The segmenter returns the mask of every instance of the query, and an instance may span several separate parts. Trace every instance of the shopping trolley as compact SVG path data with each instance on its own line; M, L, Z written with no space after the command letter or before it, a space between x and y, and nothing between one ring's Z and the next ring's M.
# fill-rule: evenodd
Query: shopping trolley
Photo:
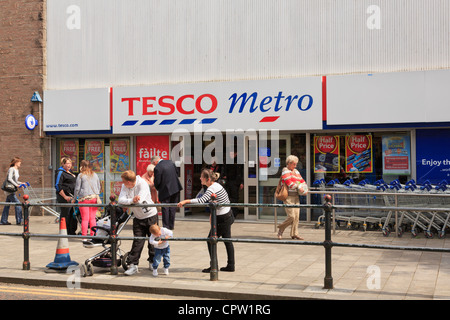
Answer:
M28 200L30 204L40 204L42 209L51 214L59 218L59 212L58 212L49 206L45 205L45 202L56 202L56 194L54 188L33 188L28 181L22 185L24 194L29 196L29 200ZM30 214L33 207L32 205L30 208Z
M399 220L398 233L400 237L408 228L408 223L410 226L410 231L413 237L417 236L419 232L423 231L426 238L433 238L433 230L439 233L444 229L445 231L443 216L438 212L418 210L399 210L401 215ZM412 180L410 183L404 186L397 184L395 188L399 193L409 193L409 196L398 196L398 207L409 207L434 208L441 205L442 198L438 197L427 197L422 195L432 194L437 192L435 188L429 183L418 185Z

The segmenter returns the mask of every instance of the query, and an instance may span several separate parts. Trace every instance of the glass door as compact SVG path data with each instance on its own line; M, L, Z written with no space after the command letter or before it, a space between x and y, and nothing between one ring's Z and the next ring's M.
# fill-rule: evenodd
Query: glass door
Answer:
M264 203L268 204L281 203L274 196L277 185L281 176L281 171L284 166L286 158L291 154L291 144L290 135L277 135L272 133L272 136L266 138L260 134L260 144L258 148L258 161L259 173L258 177L259 181L259 203ZM276 210L278 216L285 216L285 211L281 208L259 208L258 217L260 219L273 219Z
M244 152L245 150L244 171L244 203L257 203L258 197L258 169L257 171L258 163L258 137L255 131L253 134L249 134L245 136L245 145ZM244 220L257 220L257 216L258 208L254 207L255 208L244 207Z

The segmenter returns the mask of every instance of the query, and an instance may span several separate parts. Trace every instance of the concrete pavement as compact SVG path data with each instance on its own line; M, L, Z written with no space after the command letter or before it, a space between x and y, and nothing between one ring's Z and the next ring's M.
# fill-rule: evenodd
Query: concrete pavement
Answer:
M30 242L30 257L31 271L22 270L23 256L23 241L22 237L0 236L1 253L0 266L0 282L69 287L94 288L115 291L132 291L222 299L302 299L375 300L450 299L450 253L445 253L334 247L332 251L334 289L324 290L325 250L320 246L281 244L235 243L236 272L219 272L219 281L210 281L210 276L200 271L210 265L206 243L198 241L171 241L171 273L167 277L160 272L159 277L153 277L146 260L146 248L141 257L138 275L125 276L120 266L118 275L111 275L109 268L94 268L94 276L82 277L71 274L49 272L45 265L54 260L58 240L54 238L31 237ZM406 232L401 239L392 234L386 238L379 231L338 230L332 236L333 242L340 243L378 244L448 248L450 243L447 239L426 239L423 235L413 238ZM232 225L232 237L250 239L277 239L273 223L237 222ZM191 237L196 238L207 236L210 224L206 221L181 220L177 219L173 236L181 238ZM53 216L31 216L30 221L30 233L35 234L59 234L59 227ZM84 248L79 239L69 239L70 259L82 264L86 259L101 251L102 247ZM306 241L324 241L324 230L301 224L300 231ZM218 242L219 267L226 266L226 253L223 243ZM15 225L1 226L0 232L20 233L24 227ZM123 240L119 247L126 252L131 248L131 240ZM132 237L131 220L120 235ZM289 228L284 234L288 241Z

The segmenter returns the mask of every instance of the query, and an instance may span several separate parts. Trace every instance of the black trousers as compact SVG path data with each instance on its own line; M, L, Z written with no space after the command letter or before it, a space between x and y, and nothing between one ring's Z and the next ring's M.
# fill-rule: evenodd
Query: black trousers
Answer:
M239 203L240 184L238 184L234 181L228 181L225 185L225 189L227 192L229 197L230 203ZM232 207L231 210L233 211L234 217L238 217L237 216L239 212L239 208L237 207Z
M149 255L148 261L153 262L154 254L155 254L154 247L150 245L148 241L144 239L144 240L135 239L133 241L131 250L128 255L127 263L130 264L138 265L142 250L146 241L148 244L148 257ZM151 235L149 230L150 226L154 224L158 224L158 216L157 214L151 217L143 219L139 219L135 218L133 220L133 236L138 237L147 237Z
M166 229L174 230L174 226L176 213L176 207L166 207L162 205L162 221L163 227L168 228ZM163 200L159 199L162 204L166 203L178 203L180 200L180 193L178 192Z
M60 218L65 218L66 223L67 233L69 235L74 235L76 234L77 226L77 221L75 217L73 216L74 208L72 207L60 207ZM57 194L57 202L59 203L68 204L68 203L61 195Z
M231 238L231 226L234 221L234 216L231 210L226 214L217 216L217 237L227 238ZM232 242L223 242L226 248L227 256L227 265L234 267L235 265L234 247ZM210 242L207 242L208 246L208 250L211 257L211 246ZM212 236L211 229L209 235L208 233L208 238Z

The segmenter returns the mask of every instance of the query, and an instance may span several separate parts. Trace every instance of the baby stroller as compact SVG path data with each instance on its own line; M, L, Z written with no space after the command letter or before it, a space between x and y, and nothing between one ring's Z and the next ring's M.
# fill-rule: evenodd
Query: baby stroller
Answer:
M84 242L83 246L87 248L92 248L98 246L103 246L104 250L93 256L87 259L82 267L82 276L92 276L94 272L92 267L110 268L112 263L111 244L109 239L93 239L89 242ZM95 231L97 236L110 236L110 227L111 223L109 214L105 216L97 221L97 226L90 228ZM117 217L116 225L117 229L116 234L119 234L125 226L131 217L128 213L118 206L116 211ZM124 252L120 248L120 242L117 243L117 267L121 266L124 256ZM124 266L125 271L128 266Z

